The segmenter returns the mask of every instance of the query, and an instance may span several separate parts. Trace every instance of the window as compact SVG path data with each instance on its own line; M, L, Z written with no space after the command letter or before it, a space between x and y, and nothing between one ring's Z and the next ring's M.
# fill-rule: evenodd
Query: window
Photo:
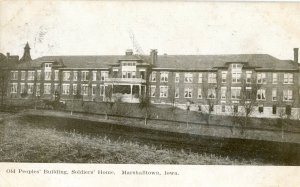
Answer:
M265 84L266 82L266 74L264 73L257 73L257 83L260 84Z
M55 81L59 80L59 70L55 70L54 73L54 80L57 80ZM70 71L69 73L69 78L70 76ZM69 80L69 79L68 78L68 80Z
M11 93L17 93L17 88L18 84L16 83L12 83L11 86Z
M185 73L184 82L187 83L192 83L193 81L193 74L191 73Z
M161 72L160 75L160 81L163 82L168 82L168 72Z
M177 86L175 89L175 98L179 98L179 88Z
M226 99L226 94L227 88L225 87L221 87L221 99Z
M105 90L105 86L104 85L100 85L100 96L104 96Z
M276 114L277 112L277 107L278 106L274 105L272 107L272 114Z
M242 67L242 65L240 64L232 64L232 70L235 71L241 71Z
M234 99L240 99L240 97L241 87L231 87L231 98Z
M18 78L18 71L11 71L11 80L17 80Z
M155 97L156 87L157 86L152 86L150 87L151 91L150 89L150 95L151 97Z
M44 86L44 94L50 94L51 92L51 84L49 83L45 83Z
M160 97L164 98L168 97L168 86L160 86Z
M27 91L28 89L27 93L29 94L32 94L34 89L34 84L33 83L29 83L27 84L28 88Z
M227 75L227 71L222 71L222 83L226 83Z
M216 73L209 73L208 76L208 83L216 83Z
M277 84L278 82L278 74L277 73L273 73L272 76L272 82L273 84Z
M65 95L69 95L70 85L68 84L63 84L62 87L63 85L62 89L63 87L62 94Z
M283 90L283 100L286 101L292 101L293 94L292 90L288 89L284 89L286 90Z
M92 74L92 80L95 81L97 80L97 71L93 71Z
M44 72L45 76L45 80L51 80L51 71L46 71Z
M40 96L40 83L37 83L36 86L36 96Z
M246 83L250 84L252 81L251 82L252 76L252 71L246 71Z
M202 83L203 79L203 75L204 74L200 73L199 73L198 77L199 75L198 79L198 83Z
M63 71L63 80L66 81L70 81L70 71Z
M291 115L291 105L287 105L286 108L286 115Z
M77 95L78 91L77 90L77 84L73 84L73 95Z
M245 93L246 99L247 100L249 100L253 98L254 99L256 99L252 97L256 95L253 95L252 88L253 87L246 87Z
M57 92L61 91L59 89L59 85L60 84L56 83L54 85L54 93Z
M25 71L21 71L21 80L25 80L26 72Z
M192 98L192 88L185 88L184 93L184 98Z
M156 71L153 71L151 74L151 82L156 82Z
M84 81L88 81L89 79L89 72L87 71L82 71L81 74L81 80Z
M198 99L202 99L202 89L200 88L198 88Z
M82 84L81 87L81 94L84 95L88 95L88 85L86 84Z
M41 70L37 70L37 80L41 80Z
M78 72L77 71L73 71L73 81L77 81L78 79Z
M21 83L20 86L20 93L26 93L25 87L25 83Z
M178 83L180 78L179 75L179 73L175 73L175 82Z
M35 71L28 71L28 80L34 80L35 75Z
M97 88L96 84L93 84L92 87L92 95L96 95L96 88Z
M101 71L101 80L104 81L108 78L108 71Z
M232 83L241 83L241 73L239 72L232 72Z
M259 89L257 92L257 100L265 100L266 99L265 90L266 89Z
M208 99L215 99L216 97L216 90L212 88L211 88L209 89L208 90Z
M284 76L284 84L293 84L293 74L291 73L285 73Z
M134 71L122 71L122 78L135 78L136 76L136 72Z
M276 101L277 99L277 89L275 88L273 89L272 90L272 101Z
M264 108L261 104L258 108L259 113L263 113L264 112Z
M45 63L45 68L50 68L51 70L52 64L50 63Z

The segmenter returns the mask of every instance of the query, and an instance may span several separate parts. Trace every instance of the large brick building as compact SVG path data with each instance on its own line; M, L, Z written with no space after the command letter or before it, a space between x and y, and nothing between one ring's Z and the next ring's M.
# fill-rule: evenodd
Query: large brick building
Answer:
M131 50L127 50L125 55L113 56L46 56L31 60L29 44L24 47L24 54L17 66L10 69L9 88L7 95L7 100L53 99L55 93L59 94L62 100L68 100L80 97L84 100L99 102L119 100L123 102L138 103L141 96L148 95L154 104L167 104L186 109L205 111L209 110L216 114L229 114L243 110L243 104L252 102L255 106L253 116L264 117L275 117L281 115L278 111L283 111L287 114L299 119L300 113L299 88L300 82L298 58L298 49L294 48L294 60L281 60L266 54L213 55L158 55L156 50L151 50L150 55L135 55ZM255 99L249 96L255 94ZM212 102L213 106L207 108Z

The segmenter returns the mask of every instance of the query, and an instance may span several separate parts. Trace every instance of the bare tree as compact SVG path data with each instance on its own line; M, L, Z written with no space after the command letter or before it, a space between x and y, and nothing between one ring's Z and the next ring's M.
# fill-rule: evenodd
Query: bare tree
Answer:
M259 96L257 94L259 89L261 89L261 84L257 84L256 79L251 79L251 82L246 82L246 80L242 78L241 82L240 93L235 95L234 98L231 97L230 101L231 105L231 112L233 125L239 124L241 128L241 134L245 133L244 132L244 128L246 127L250 120L249 120L251 116L257 107L258 106L258 102L257 97L259 97L259 99L262 99L266 97L265 95L261 94ZM234 99L236 99L237 103L234 103ZM238 106L242 106L240 111ZM233 90L230 91L233 92Z
M210 119L215 107L214 106L218 103L217 90L217 85L212 83L202 83L202 97L205 102L206 105L202 105L206 110L208 112L202 112L202 108L201 111L201 117L205 120L207 125L211 124L210 123Z

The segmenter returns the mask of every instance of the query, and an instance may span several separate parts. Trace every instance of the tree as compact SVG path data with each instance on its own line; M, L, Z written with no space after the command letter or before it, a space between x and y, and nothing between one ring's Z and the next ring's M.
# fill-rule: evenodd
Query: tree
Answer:
M202 112L202 108L201 111L201 117L205 120L207 125L209 125L211 116L213 112L215 107L214 106L218 103L217 90L217 85L212 83L206 83L208 84L202 83L202 97L205 102L206 105L201 105L205 108L207 112L205 113Z
M232 120L234 126L236 125L234 124L239 124L241 128L241 134L245 133L244 132L244 129L247 125L252 114L255 110L257 108L258 104L259 101L257 99L258 95L258 90L262 89L261 88L261 84L257 84L256 79L252 79L250 80L252 81L247 83L245 79L242 79L241 82L240 93L238 94L235 93L239 91L237 90L236 89L234 94L234 90L231 90L231 97L230 101ZM262 99L266 97L264 93L260 93L259 97ZM235 98L237 103L233 103ZM241 110L239 110L239 106L241 106Z

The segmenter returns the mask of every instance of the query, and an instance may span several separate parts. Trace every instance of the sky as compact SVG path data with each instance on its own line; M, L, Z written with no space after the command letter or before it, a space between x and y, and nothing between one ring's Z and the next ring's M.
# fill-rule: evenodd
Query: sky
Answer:
M280 59L293 59L293 47L300 47L300 3L269 3L205 2L165 2L143 1L136 2L128 1L117 1L111 2L103 1L20 1L0 1L0 53L9 52L13 55L23 56L23 48L28 40L31 50L31 54L33 58L50 55L105 55L124 54L127 49L133 49L141 54L149 54L150 49L157 49L159 54L193 54L197 55L218 54L239 54L260 53L269 54Z

